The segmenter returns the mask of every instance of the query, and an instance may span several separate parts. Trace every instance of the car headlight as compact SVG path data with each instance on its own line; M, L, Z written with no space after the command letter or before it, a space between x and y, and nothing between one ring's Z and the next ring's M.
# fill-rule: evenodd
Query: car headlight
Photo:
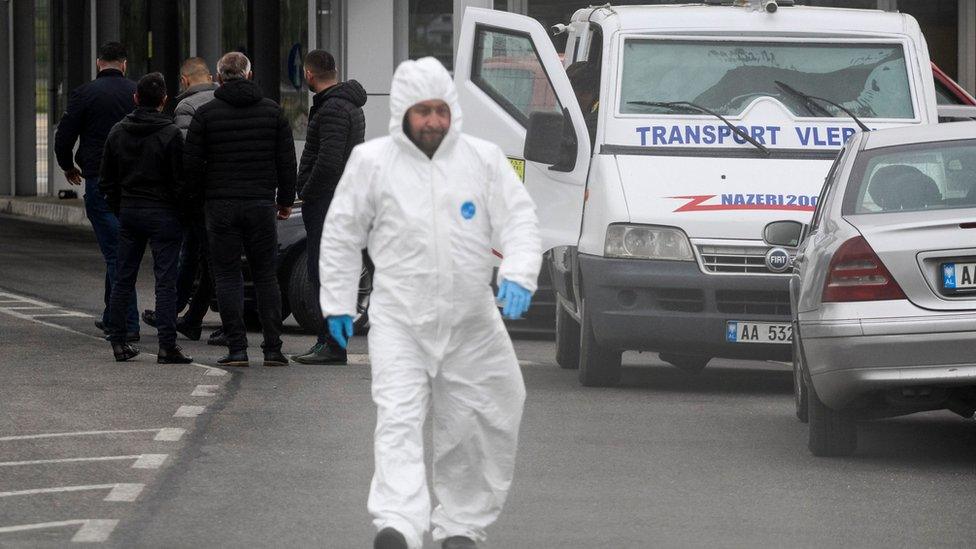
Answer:
M605 257L686 261L692 261L694 257L688 237L680 229L665 227L619 224L609 225L606 235L605 252Z

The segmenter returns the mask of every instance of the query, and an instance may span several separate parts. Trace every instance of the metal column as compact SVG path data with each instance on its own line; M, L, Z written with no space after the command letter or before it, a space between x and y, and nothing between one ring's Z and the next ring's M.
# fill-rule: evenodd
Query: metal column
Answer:
M17 156L13 146L15 141L13 119L14 106L13 71L13 7L12 0L4 0L0 5L0 28L6 32L0 42L0 178L6 179L8 183L0 186L0 195L14 195L16 189L15 184L16 180L13 159Z
M493 0L453 0L453 51L456 57L461 25L466 7L476 7L480 8L493 9L494 5Z
M7 87L13 91L12 126L13 146L8 148L12 154L14 195L31 196L37 195L36 136L38 120L36 112L35 18L35 0L13 0L11 33L13 38L12 64L9 73L12 79L12 86ZM41 122L46 126L47 122L46 118Z
M194 31L196 35L196 51L195 55L204 58L208 64L212 72L216 73L216 64L222 54L221 47L221 11L222 3L211 0L196 1L196 27Z
M281 70L278 51L280 39L280 16L279 3L255 0L247 0L248 56L251 61L255 82L260 86L266 97L280 103L280 95L279 82Z
M958 37L958 75L960 85L972 94L976 95L976 0L959 0Z
M119 0L97 0L96 4L97 20L97 35L96 44L100 45L110 41L119 41L121 36L120 31L120 23L121 17L119 5Z

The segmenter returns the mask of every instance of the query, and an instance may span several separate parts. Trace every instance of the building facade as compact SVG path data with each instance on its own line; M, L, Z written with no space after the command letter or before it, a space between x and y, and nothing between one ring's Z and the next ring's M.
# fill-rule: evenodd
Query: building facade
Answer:
M385 134L388 122L388 97L393 70L400 61L432 54L451 69L461 15L468 6L500 9L532 16L546 26L568 21L573 12L594 2L571 0L1 0L0 5L0 76L0 134L0 195L54 195L68 186L53 157L53 136L71 89L94 77L97 45L114 39L127 45L130 79L155 71L163 72L173 96L178 88L180 62L188 56L203 56L212 66L223 52L235 50L246 52L252 61L256 80L268 96L281 103L290 121L300 151L311 97L302 79L301 60L305 52L319 47L334 53L343 79L359 79L369 94L366 110L368 137ZM916 17L925 33L933 61L970 92L976 92L976 0L799 0L797 4L906 11ZM617 0L614 5L684 3L688 0Z

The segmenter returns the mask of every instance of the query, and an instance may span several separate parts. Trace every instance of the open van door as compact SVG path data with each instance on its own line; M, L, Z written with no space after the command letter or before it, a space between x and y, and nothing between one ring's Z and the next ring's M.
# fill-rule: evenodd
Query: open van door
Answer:
M557 246L576 245L579 238L585 185L590 163L591 146L584 119L569 79L551 40L540 23L529 17L511 13L468 7L463 18L455 63L455 79L464 116L463 132L497 143L509 158L536 203L544 251Z

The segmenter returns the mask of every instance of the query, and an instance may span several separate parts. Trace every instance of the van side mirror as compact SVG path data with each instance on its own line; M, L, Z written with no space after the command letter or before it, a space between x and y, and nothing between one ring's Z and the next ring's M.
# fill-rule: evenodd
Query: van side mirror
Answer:
M577 141L573 125L568 115L568 111L564 109L562 113L538 111L530 114L523 153L525 159L534 162L550 165L550 170L568 172L575 168L577 149Z
M789 220L775 221L766 225L763 232L763 240L769 245L774 246L797 247L800 243L805 231L805 225L797 221Z

